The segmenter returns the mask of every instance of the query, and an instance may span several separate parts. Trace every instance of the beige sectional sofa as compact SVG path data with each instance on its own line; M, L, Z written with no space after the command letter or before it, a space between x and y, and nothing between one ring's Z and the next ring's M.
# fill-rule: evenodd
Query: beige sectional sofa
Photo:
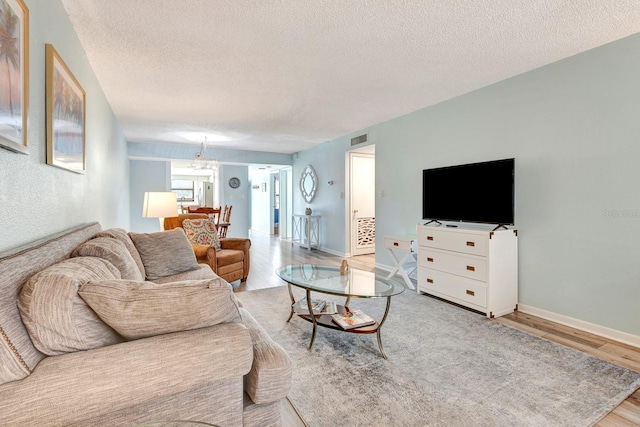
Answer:
M90 223L0 255L0 426L129 426L161 420L194 420L222 426L276 426L281 424L280 407L289 390L291 379L291 362L284 350L272 341L252 316L237 303L230 286L215 275L207 265L158 277L180 261L180 252L145 240L149 236L129 234L119 229L102 230L98 223ZM198 305L201 311L196 313L186 309L192 304ZM137 243L146 250L144 258L140 256Z

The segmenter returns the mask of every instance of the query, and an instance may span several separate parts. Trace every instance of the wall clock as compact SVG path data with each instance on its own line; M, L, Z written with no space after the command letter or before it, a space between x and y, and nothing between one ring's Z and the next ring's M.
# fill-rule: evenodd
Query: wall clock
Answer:
M229 185L230 187L235 189L239 187L240 186L240 182L239 178L235 177L232 177L229 181Z

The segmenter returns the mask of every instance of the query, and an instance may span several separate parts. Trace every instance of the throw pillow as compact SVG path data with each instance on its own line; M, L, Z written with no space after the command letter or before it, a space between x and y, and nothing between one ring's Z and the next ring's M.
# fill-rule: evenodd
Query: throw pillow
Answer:
M240 322L241 318L232 287L223 279L215 278L207 280L184 281L161 284L123 280L110 280L85 283L80 289L79 294L104 322L111 326L126 339L130 340L163 334L212 326L221 323Z
M211 219L183 219L182 226L189 241L193 244L212 246L217 250L221 250L221 246L215 224Z
M43 353L50 356L101 347L124 341L114 330L102 321L77 293L80 285L85 282L120 278L120 273L112 264L102 258L90 257L78 257L64 260L49 267L31 277L22 287L17 303L22 320L35 347Z
M109 237L113 238L122 242L130 253L136 264L141 273L143 280L146 275L144 270L144 266L137 250L126 230L119 228L111 228L98 233L93 237Z
M119 270L123 279L142 280L144 279L135 261L126 247L121 241L108 237L97 237L86 242L74 250L71 255L72 257L85 256L101 258L107 260Z
M192 247L181 228L176 228L168 231L153 233L136 233L130 232L129 235L140 255L145 269L147 280L153 280L175 274L193 270L200 268L198 264Z

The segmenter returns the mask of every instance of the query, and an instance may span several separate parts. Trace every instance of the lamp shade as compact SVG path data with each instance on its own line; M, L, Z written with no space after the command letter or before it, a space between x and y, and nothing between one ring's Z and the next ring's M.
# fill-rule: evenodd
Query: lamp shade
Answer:
M146 218L160 218L173 217L177 216L177 203L176 194L173 192L145 192L144 199L142 216Z

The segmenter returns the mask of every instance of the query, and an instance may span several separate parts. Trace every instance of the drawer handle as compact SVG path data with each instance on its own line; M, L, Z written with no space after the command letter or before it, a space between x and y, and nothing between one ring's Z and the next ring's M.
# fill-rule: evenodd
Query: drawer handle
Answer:
M475 242L471 241L467 241L466 244L468 246L473 247L475 246Z
M467 265L466 268L469 271L475 271L475 267L473 266L471 266Z
M399 243L398 242L394 242L393 245L395 246L399 246Z
M430 283L434 284L432 283L434 283L433 279L427 278L427 282Z
M466 294L471 296L475 296L475 292L470 290L466 290Z
M427 240L432 241L434 240L433 236L427 236Z
M430 257L428 257L427 260L429 262L434 262L434 259Z

